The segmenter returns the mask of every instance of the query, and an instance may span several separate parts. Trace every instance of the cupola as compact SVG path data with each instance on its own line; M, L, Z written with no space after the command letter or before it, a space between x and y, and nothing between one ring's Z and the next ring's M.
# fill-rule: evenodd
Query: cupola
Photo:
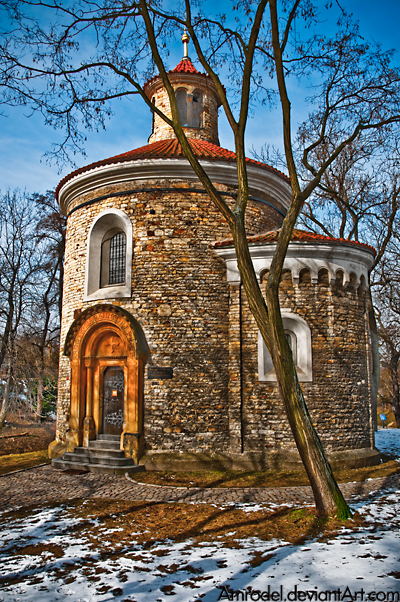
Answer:
M219 145L218 132L218 108L221 104L216 88L210 77L197 71L188 55L187 46L190 39L185 30L182 40L184 44L184 56L180 62L168 75L176 95L178 106L179 116L187 137L191 139L203 140ZM153 104L171 118L171 110L168 95L159 76L155 76L145 84L144 89L146 94ZM149 138L149 143L167 139L175 138L175 134L172 128L167 124L157 114L153 113L152 133Z

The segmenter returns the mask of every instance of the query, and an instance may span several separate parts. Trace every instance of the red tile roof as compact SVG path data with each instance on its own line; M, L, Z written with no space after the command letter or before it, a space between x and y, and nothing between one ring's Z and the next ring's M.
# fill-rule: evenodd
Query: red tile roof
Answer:
M318 242L332 244L341 244L365 248L371 252L376 256L376 250L372 247L366 244L341 238L335 238L313 233L298 229L294 229L291 239L292 242ZM250 246L272 243L277 241L281 230L277 229L278 230L271 231L256 235L246 237ZM233 247L233 238L223 240L213 243L212 247L215 248Z
M173 138L159 141L153 143L104 160L99 161L83 167L69 174L61 180L56 190L57 197L62 186L71 179L78 175L99 167L131 161L147 159L166 158L180 158L185 156L177 139ZM191 139L189 143L197 158L210 160L235 161L235 153L206 141ZM246 161L249 165L255 165L278 175L287 181L288 179L286 175L272 167L252 159L247 158Z
M208 74L202 73L196 70L190 58L189 57L183 58L173 70L168 71L168 74L181 73L191 74L195 74L204 77L209 78ZM155 75L143 84L143 90L145 91L148 86L155 81L161 77L159 75Z
M205 75L197 71L195 67L193 65L190 58L188 57L184 57L180 62L170 73L192 73L201 75Z

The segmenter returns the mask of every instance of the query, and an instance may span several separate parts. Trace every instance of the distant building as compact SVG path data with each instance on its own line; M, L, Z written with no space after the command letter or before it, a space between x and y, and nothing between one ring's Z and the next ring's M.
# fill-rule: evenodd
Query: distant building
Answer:
M49 446L54 465L60 468L83 466L92 470L119 472L136 470L139 463L149 469L260 469L292 467L300 462L279 395L271 358L258 332L241 285L234 250L227 224L210 200L182 152L171 128L155 114L149 145L77 170L62 180L56 193L62 210L68 215L56 440ZM313 422L332 461L357 466L376 462L379 455L374 448L371 391L370 340L367 309L368 271L373 261L373 250L368 246L324 237L296 230L289 248L281 285L281 299L285 328ZM232 203L237 192L235 154L218 146L218 94L209 77L197 71L187 56L168 74L177 96L180 118L192 148L217 188ZM291 194L288 178L270 166L247 159L250 194L246 220L252 258L263 289L277 237ZM146 95L168 115L170 111L168 98L159 76L146 84Z

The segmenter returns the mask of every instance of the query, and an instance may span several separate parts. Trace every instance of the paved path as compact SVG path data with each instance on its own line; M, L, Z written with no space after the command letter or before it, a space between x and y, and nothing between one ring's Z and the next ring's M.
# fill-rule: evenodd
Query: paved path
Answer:
M0 477L0 511L13 508L79 498L92 498L115 499L131 501L176 502L204 502L216 504L243 503L268 503L272 504L293 503L314 503L310 487L204 489L146 485L121 477L91 473L78 474L70 474L55 469L49 465L46 465ZM400 474L389 477L376 479L358 483L347 483L340 486L343 493L347 500L363 498L371 494L393 487L400 487Z

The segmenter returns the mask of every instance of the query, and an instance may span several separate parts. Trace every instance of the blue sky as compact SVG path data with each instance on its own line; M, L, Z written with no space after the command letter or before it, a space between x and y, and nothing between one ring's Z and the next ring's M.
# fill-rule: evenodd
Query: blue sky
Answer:
M60 172L56 164L48 164L43 156L47 151L51 150L51 143L61 141L61 133L44 124L42 115L36 114L28 117L29 111L25 108L5 108L6 117L0 117L1 144L0 149L0 190L19 188L29 193L42 192L54 188L62 177L74 169L69 164ZM151 114L141 99L137 98L130 101L126 100L114 102L114 115L107 123L106 131L87 133L86 157L76 155L75 163L80 166L115 155L146 144L151 128ZM340 0L347 9L353 12L360 22L361 31L366 38L381 42L384 48L399 48L400 2L397 0L381 0L378 4L372 0ZM255 111L249 121L246 138L246 145L248 154L253 146L257 151L267 142L279 147L281 138L280 114L262 109ZM304 91L292 89L293 115L294 121L300 120L304 113L304 102L295 103L304 96ZM223 147L233 149L232 135L223 117L220 118L220 142ZM182 55L181 49L178 44L171 54L171 66L177 65Z

